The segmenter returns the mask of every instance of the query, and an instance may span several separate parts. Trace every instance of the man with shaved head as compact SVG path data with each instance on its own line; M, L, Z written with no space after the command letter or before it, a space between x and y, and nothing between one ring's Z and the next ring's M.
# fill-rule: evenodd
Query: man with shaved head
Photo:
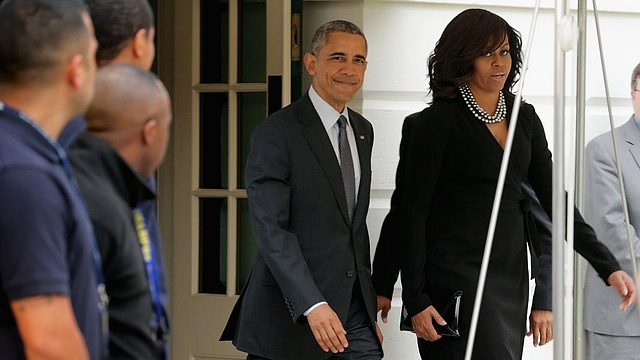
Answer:
M154 249L149 240L147 222L139 207L140 202L155 198L146 181L161 163L167 148L171 119L170 100L166 89L156 76L133 65L123 64L113 64L101 68L96 75L95 97L86 114L87 131L79 135L73 148L69 151L71 162L91 218L102 258L107 293L110 298L109 316L110 332L109 347L112 358L143 359L160 359L164 357L163 338L154 323L159 310L154 301L155 279Z

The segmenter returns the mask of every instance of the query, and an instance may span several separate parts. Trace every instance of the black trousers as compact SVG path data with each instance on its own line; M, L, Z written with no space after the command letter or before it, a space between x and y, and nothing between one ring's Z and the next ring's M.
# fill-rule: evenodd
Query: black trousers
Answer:
M375 330L369 320L362 294L360 288L360 283L356 281L350 306L347 322L343 326L347 333L346 336L349 346L341 353L334 354L328 359L335 360L380 360L382 357L382 350ZM277 359L269 359L254 355L249 354L246 360L279 360Z

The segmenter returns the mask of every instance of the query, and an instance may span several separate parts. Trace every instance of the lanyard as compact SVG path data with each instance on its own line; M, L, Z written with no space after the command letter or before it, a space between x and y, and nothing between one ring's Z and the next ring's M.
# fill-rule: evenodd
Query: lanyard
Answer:
M97 245L97 243L91 222L89 222L90 230L90 238L92 245L92 255L97 283L97 290L99 297L98 307L101 315L101 322L102 342L103 356L107 359L109 352L109 333L108 310L108 297L106 293L104 278L102 271L101 257ZM52 145L61 161L62 166L78 200L86 214L88 213L84 200L74 176L66 153L60 144L52 139L46 132L27 115L11 108L0 102L0 110L15 117L16 116L30 125L35 129Z
M133 211L134 220L137 232L143 258L145 265L152 302L155 311L156 329L155 333L158 339L163 342L163 358L167 358L166 339L169 328L165 310L160 301L159 287L159 283L157 271L157 264L155 260L155 254L144 216L140 207L136 206Z

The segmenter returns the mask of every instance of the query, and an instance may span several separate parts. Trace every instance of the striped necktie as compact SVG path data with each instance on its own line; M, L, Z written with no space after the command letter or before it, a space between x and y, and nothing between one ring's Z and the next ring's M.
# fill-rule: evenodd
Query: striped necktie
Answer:
M346 130L347 120L343 115L338 120L339 131L338 140L340 160L341 169L348 213L350 223L353 219L356 201L355 192L355 182L354 165Z

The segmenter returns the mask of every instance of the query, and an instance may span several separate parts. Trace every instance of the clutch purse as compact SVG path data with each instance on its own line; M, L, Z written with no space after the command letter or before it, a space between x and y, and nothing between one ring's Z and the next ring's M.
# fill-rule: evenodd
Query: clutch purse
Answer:
M434 320L432 324L439 335L444 336L460 337L459 328L459 316L461 297L463 292L460 290L455 292L447 304L442 311L438 311L443 318L448 324L444 326L440 325ZM405 307L403 304L401 316L400 330L413 332L412 322Z

